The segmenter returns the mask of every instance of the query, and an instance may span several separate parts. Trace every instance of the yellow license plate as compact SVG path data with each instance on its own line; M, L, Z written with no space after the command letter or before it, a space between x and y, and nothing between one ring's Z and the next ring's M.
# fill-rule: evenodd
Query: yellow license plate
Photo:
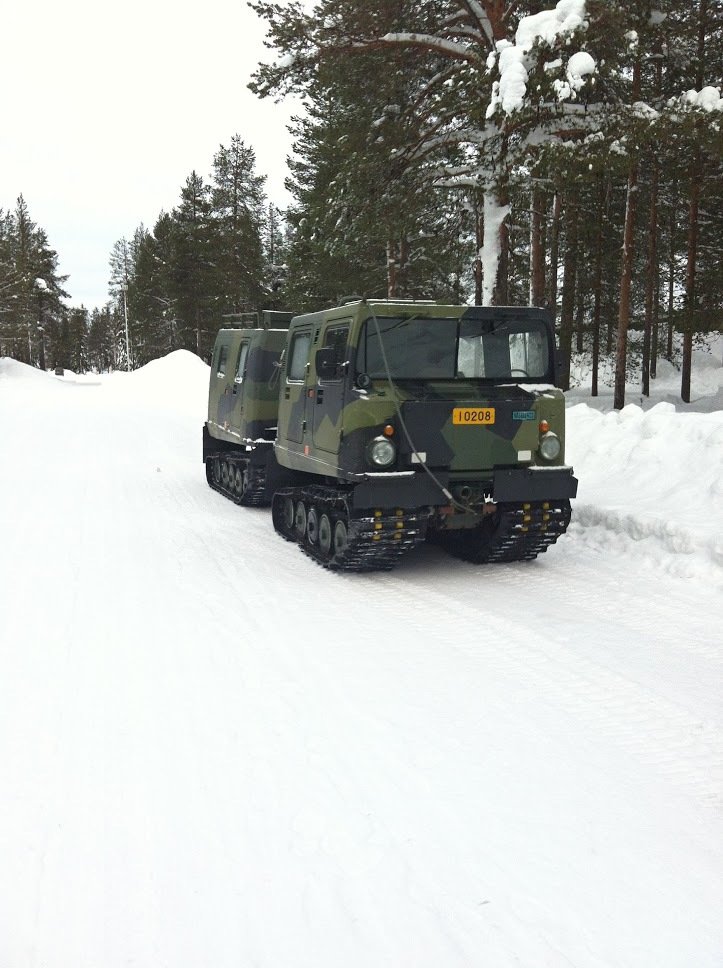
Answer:
M470 426L479 425L489 425L495 423L495 408L463 407L453 408L452 417L453 424Z

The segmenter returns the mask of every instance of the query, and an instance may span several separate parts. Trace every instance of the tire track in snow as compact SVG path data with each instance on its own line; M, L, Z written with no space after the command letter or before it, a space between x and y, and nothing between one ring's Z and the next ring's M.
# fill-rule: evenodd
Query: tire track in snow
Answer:
M563 711L571 723L583 723L593 738L608 739L664 779L672 781L680 790L706 804L720 806L723 792L723 732L713 724L704 722L682 706L652 692L639 683L576 652L552 631L535 635L534 628L521 629L520 622L500 617L482 604L473 606L458 596L450 608L450 589L438 590L425 583L420 601L413 592L407 576L399 574L386 579L393 587L393 598L409 600L418 611L444 609L450 617L448 631L450 646L483 657L489 668L515 677L537 696L543 692L548 704ZM471 630L485 629L484 643L477 650L468 644ZM511 565L510 573L518 571Z
M653 558L660 569L673 573L694 571L709 580L713 579L719 587L723 588L723 538L714 532L705 539L699 538L691 531L664 518L624 513L597 505L575 502L571 533L581 532L584 539L605 547L612 536L626 552ZM675 559L672 563L667 560L671 555Z

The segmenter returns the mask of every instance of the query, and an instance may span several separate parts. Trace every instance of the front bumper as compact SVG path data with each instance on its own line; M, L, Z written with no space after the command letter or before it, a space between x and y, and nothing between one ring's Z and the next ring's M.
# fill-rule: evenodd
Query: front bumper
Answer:
M494 471L492 491L493 501L500 503L569 499L576 497L578 482L571 467L563 466L561 467L535 467L500 469Z
M441 490L450 488L450 476L448 472L435 469L434 473L438 484L422 471L411 471L369 474L353 488L353 503L356 508L395 506L402 508L409 508L427 505L435 506L448 505L449 499ZM545 468L539 467L498 469L493 472L492 481L483 489L490 492L495 503L511 503L569 499L576 496L578 483L570 466Z

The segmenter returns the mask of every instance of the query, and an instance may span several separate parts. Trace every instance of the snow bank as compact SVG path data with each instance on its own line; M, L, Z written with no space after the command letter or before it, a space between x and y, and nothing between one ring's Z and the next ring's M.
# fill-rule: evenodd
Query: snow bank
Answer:
M0 381L17 382L31 382L36 384L40 383L47 382L48 374L34 367L7 357L2 357L0 360Z
M692 574L698 569L715 568L716 581L723 582L723 500L723 411L706 414L677 412L671 403L659 403L646 413L637 405L627 405L623 410L602 413L582 403L567 410L567 455L580 482L574 520L578 526L601 527L614 534L637 542L651 539L650 552L658 556L662 549L674 555L692 556L687 566L674 558L669 567Z
M168 408L205 415L210 368L195 354L186 350L177 350L138 369L130 372L116 371L108 379L104 387L105 393L125 399L129 405Z
M693 354L691 404L680 402L680 371L666 359L658 362L658 377L651 382L651 397L643 398L637 383L626 386L627 406L621 411L614 410L612 388L601 383L600 396L591 399L589 361L584 357L574 357L572 372L581 385L568 392L567 456L580 482L572 532L589 544L639 556L680 577L696 577L723 585L723 394L722 337L711 337L707 349L698 349ZM611 364L605 366L600 378L612 380Z
M118 370L108 374L77 374L66 368L63 378L9 358L0 358L0 392L4 383L13 383L20 392L39 394L63 393L74 386L88 387L99 386L104 396L122 405L169 409L205 415L208 391L209 367L195 354L185 350L177 350L130 373Z
M116 371L111 375L115 381L129 381L136 388L143 386L167 389L178 386L180 382L187 382L193 385L202 380L206 381L207 388L209 368L196 354L186 350L176 350L137 369L127 373L123 371Z

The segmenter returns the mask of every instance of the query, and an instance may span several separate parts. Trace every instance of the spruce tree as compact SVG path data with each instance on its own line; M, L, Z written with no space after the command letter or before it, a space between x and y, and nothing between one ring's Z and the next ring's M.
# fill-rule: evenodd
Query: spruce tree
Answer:
M68 295L62 287L67 278L58 274L58 255L50 246L45 231L33 221L24 198L20 194L14 211L0 217L0 346L3 352L25 362L44 368L47 364L50 335L62 311L62 299Z
M218 313L234 313L257 308L264 299L264 283L267 279L264 258L262 238L265 216L264 176L255 174L255 154L252 148L246 146L239 135L235 133L228 148L221 144L213 160L211 199L213 223L213 244L216 251L219 290L215 308Z

